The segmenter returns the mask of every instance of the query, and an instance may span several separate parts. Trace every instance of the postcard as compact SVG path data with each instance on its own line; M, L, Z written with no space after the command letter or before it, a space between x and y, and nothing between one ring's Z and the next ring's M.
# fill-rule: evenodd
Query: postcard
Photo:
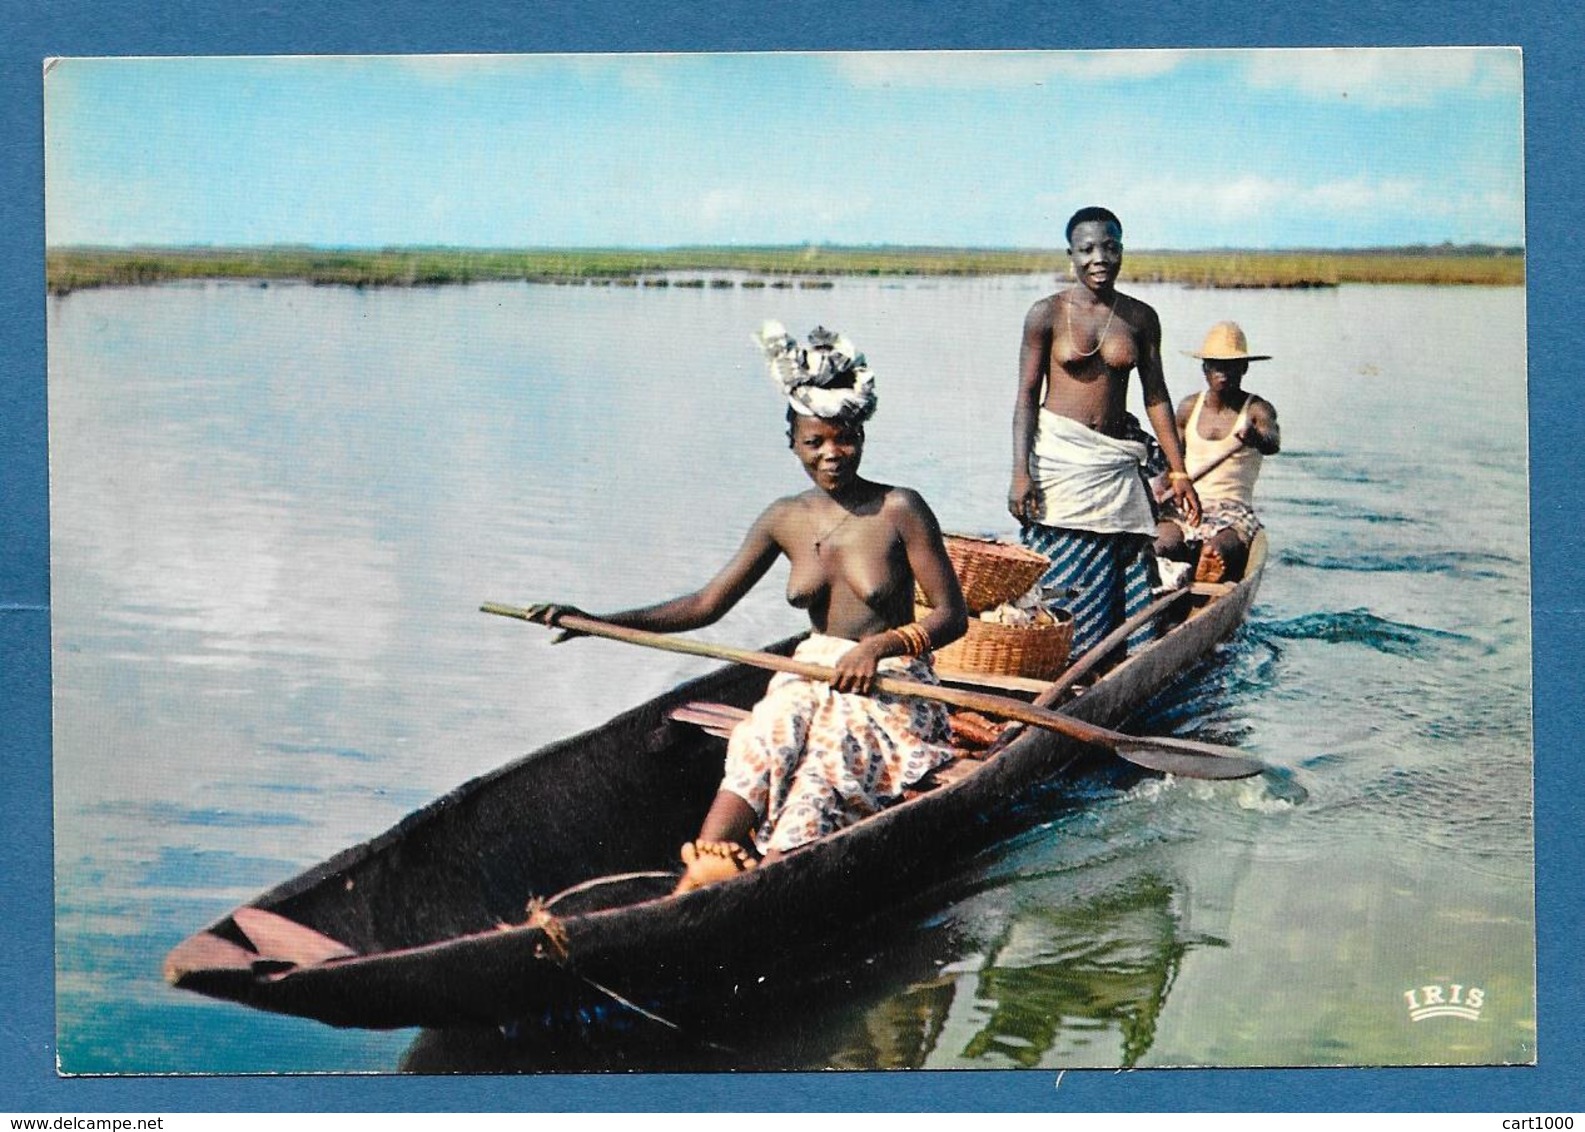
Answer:
M1184 50L110 57L50 59L44 92L57 1059L62 1076L793 1071L1530 1066L1537 1058L1523 60L1515 47ZM979 592L970 571L1039 555L1032 573ZM825 674L769 673L790 654ZM888 693L871 675L942 689Z

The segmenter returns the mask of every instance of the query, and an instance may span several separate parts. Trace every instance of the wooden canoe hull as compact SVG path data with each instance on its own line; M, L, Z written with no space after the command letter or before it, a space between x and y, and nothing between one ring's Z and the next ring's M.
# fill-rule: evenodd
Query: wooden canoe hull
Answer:
M314 867L187 940L167 959L166 979L184 989L341 1026L380 1028L501 1024L613 991L638 1004L670 1001L680 994L706 995L752 982L796 949L809 949L950 875L951 864L1007 834L1007 803L1038 783L1061 777L1103 753L1048 731L1028 728L971 773L736 879L679 897L663 896L665 881L635 881L647 898L603 910L579 911L576 898L554 904L549 921L501 930L497 924L523 924L529 903L596 877L675 868L677 847L691 837L719 782L724 742L667 717L672 708L699 699L749 707L762 695L768 674L734 665L681 686L580 736L555 743L458 788L381 835ZM1097 724L1114 725L1181 676L1239 626L1253 601L1265 559L1261 538L1244 581L1224 588L1158 642L1117 666L1061 710Z

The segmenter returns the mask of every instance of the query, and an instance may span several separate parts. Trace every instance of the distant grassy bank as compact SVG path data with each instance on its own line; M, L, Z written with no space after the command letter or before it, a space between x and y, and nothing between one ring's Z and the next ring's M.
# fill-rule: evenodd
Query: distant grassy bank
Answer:
M474 250L433 248L334 250L291 247L222 248L57 249L47 252L47 287L55 295L98 286L126 286L195 279L276 280L355 286L424 286L491 281L630 286L798 287L829 286L833 276L971 276L1016 274L1067 275L1067 257L1060 251L894 247L814 247L522 250ZM1441 246L1355 250L1129 252L1125 258L1124 282L1167 282L1214 288L1299 288L1371 283L1522 285L1525 261L1519 248Z

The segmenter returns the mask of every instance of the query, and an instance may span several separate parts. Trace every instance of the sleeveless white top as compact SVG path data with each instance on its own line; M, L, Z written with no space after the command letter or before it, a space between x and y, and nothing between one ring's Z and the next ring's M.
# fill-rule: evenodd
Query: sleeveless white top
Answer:
M1254 447L1241 444L1236 435L1246 426L1249 403L1253 395L1248 396L1227 436L1219 440L1206 440L1199 433L1199 422L1204 392L1197 397L1186 426L1185 461L1187 469L1192 476L1227 453L1233 453L1195 482L1196 491L1203 502L1227 499L1252 507L1254 486L1261 468L1262 454Z

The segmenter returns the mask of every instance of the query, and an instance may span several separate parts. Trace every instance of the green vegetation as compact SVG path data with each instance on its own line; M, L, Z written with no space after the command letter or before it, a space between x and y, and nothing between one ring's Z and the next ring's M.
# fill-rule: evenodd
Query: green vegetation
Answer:
M808 246L727 248L474 250L439 248L332 250L292 247L222 248L57 248L47 253L47 287L55 295L96 286L129 286L181 280L294 280L326 285L419 286L506 280L538 283L710 287L824 287L841 276L965 276L1027 274L1066 276L1067 259L1060 250ZM1525 257L1519 248L1445 246L1348 250L1129 252L1125 261L1124 282L1168 282L1205 287L1327 287L1345 283L1393 283L1523 285Z

